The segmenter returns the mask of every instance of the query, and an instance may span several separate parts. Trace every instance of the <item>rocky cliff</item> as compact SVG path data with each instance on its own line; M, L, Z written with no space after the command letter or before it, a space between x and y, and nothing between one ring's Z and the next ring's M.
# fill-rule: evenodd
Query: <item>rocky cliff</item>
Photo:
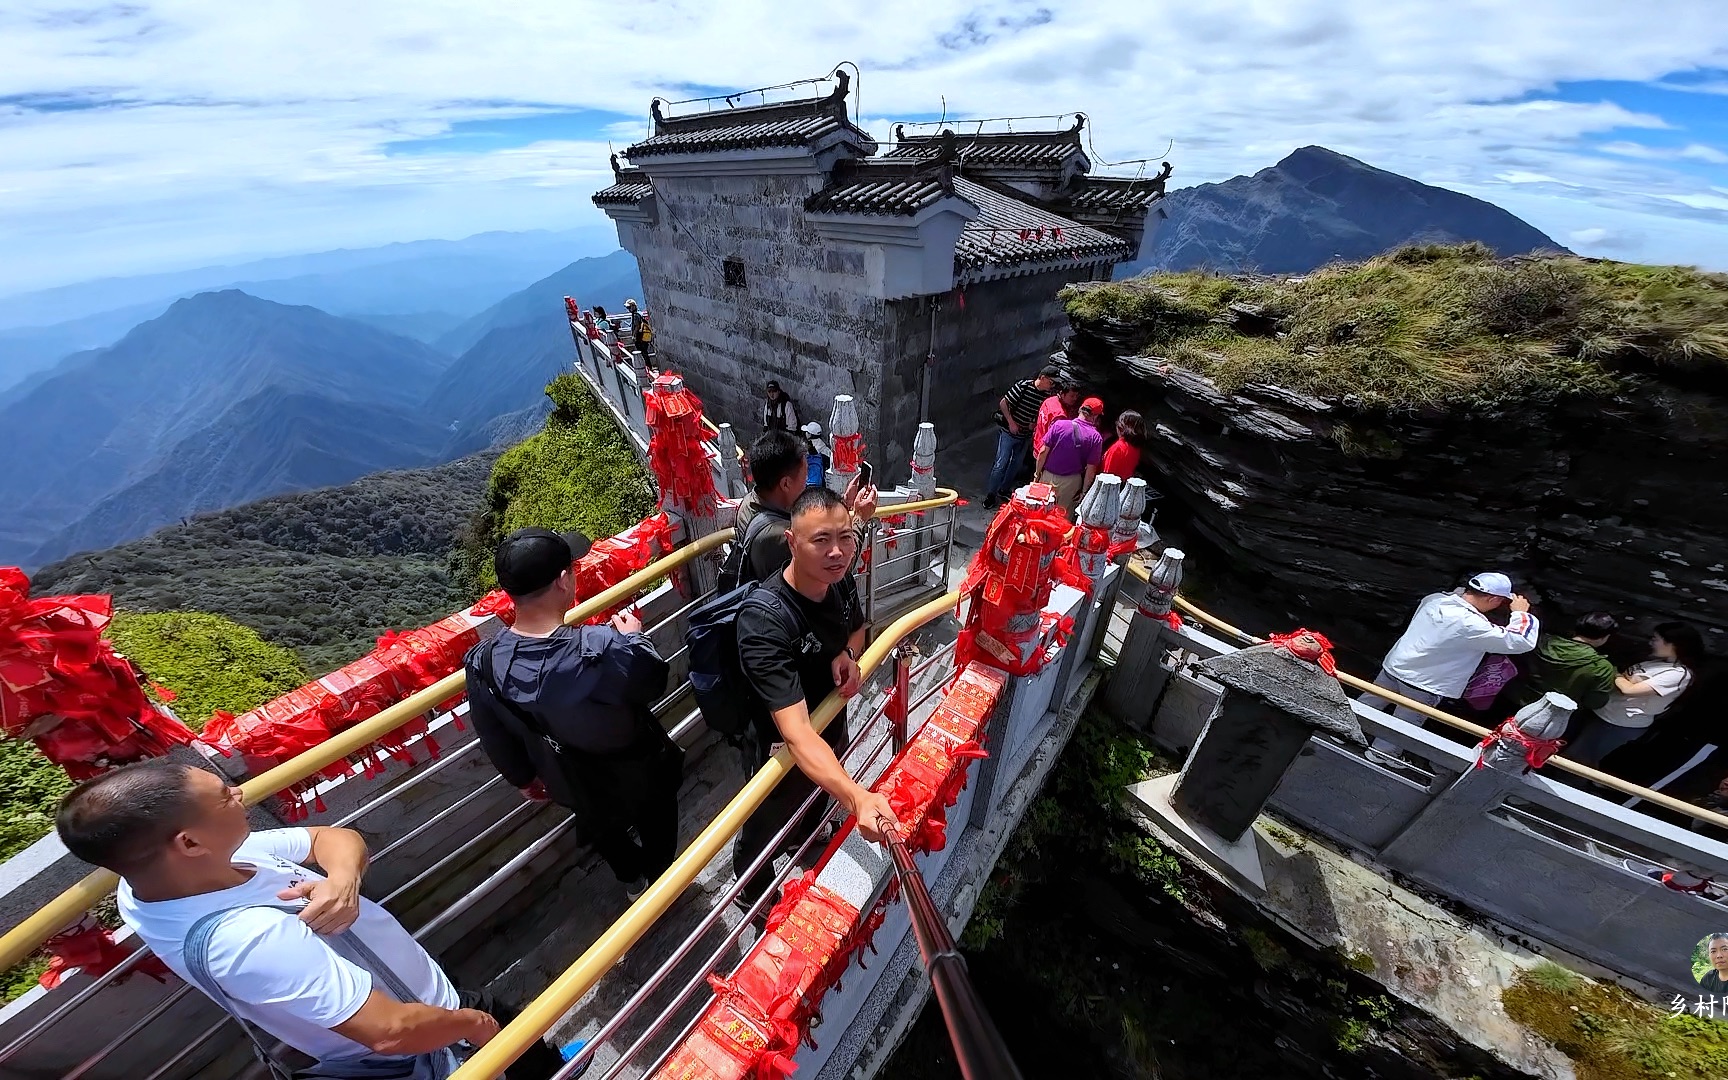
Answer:
M1323 275L1315 285L1174 275L1070 290L1070 364L1101 388L1112 410L1134 406L1147 416L1149 472L1179 520L1205 541L1193 561L1214 602L1263 631L1304 624L1323 629L1371 663L1389 643L1421 596L1485 569L1505 569L1557 625L1585 610L1606 609L1642 627L1670 617L1698 624L1714 652L1728 652L1728 338L1710 321L1728 310L1728 277L1639 267L1631 296L1600 284L1621 271L1574 259L1499 263L1478 250L1461 260L1385 259ZM1550 271L1577 287L1575 295L1550 295L1548 307L1518 290ZM1686 331L1688 347L1674 351L1633 325L1635 317ZM1504 305L1527 313L1485 334L1475 320ZM1593 305L1616 305L1617 335L1609 338Z

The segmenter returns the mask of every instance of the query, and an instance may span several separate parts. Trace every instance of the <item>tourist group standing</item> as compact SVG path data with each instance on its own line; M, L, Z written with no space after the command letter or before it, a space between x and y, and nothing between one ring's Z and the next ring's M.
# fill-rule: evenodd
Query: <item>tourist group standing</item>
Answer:
M1000 397L993 419L998 429L997 445L985 493L985 506L995 506L1007 500L1020 482L1028 453L1033 457L1032 479L1053 487L1058 503L1072 514L1098 474L1108 473L1126 480L1138 471L1144 438L1144 421L1136 411L1122 411L1113 425L1106 422L1103 400L1087 395L1083 387L1050 364L1033 377L1019 381Z
M1464 708L1491 716L1511 712L1554 691L1577 704L1561 755L1580 764L1598 766L1609 754L1643 737L1693 683L1703 655L1703 639L1695 626L1675 621L1658 623L1648 636L1646 657L1621 671L1603 651L1622 626L1610 612L1588 612L1575 620L1569 634L1544 633L1526 598L1515 591L1509 575L1492 571L1474 576L1461 588L1424 597L1405 630L1386 655L1374 684L1421 704L1446 709ZM1364 692L1361 701L1421 727L1427 724L1426 715ZM1382 764L1396 765L1402 760L1397 745L1383 736L1372 741L1368 757Z

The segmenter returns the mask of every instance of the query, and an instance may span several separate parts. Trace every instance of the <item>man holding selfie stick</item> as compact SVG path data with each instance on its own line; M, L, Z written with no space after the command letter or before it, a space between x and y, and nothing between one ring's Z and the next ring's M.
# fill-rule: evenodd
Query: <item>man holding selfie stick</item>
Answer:
M532 801L554 801L572 810L580 832L610 866L632 901L672 863L677 851L678 806L683 754L654 717L650 708L665 692L669 670L632 610L619 613L604 626L564 624L577 599L573 563L591 547L585 535L530 528L510 533L494 552L497 581L516 603L515 624L472 649L464 661L472 722L484 750L499 773Z

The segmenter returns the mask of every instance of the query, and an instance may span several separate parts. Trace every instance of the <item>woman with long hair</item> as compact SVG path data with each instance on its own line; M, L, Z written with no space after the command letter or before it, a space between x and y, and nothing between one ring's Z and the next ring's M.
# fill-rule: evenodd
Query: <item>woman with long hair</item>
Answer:
M1615 690L1604 705L1588 718L1578 738L1562 749L1563 756L1593 767L1611 752L1645 734L1654 723L1695 680L1697 667L1704 655L1702 636L1694 626L1680 622L1664 622L1656 626L1650 639L1651 658L1634 665L1615 679Z
M1117 438L1105 451L1100 471L1126 480L1136 475L1145 439L1144 419L1137 411L1125 410L1118 416L1115 427Z

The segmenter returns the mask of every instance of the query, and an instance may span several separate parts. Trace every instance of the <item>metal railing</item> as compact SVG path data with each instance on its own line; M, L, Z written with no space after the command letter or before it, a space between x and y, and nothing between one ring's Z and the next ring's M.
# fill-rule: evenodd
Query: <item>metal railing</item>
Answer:
M743 787L638 900L508 1025L454 1074L452 1080L490 1080L501 1075L524 1050L548 1032L658 921L724 847L785 777L796 768L789 750L781 748ZM866 678L888 658L894 647L924 624L955 609L960 593L952 592L904 614L867 647L858 664ZM811 715L811 726L820 734L839 713L845 702L837 693L831 693Z
M1548 759L1548 763L1576 776L1625 795L1633 796L1691 818L1721 828L1728 829L1728 816L1683 801L1571 760L1560 754ZM1485 738L1491 733L1489 729L1435 707L1409 698L1339 669L1336 676L1342 684L1410 710L1477 739ZM1180 612L1227 636L1249 644L1263 644L1265 639L1253 635L1219 618L1178 595L1174 604ZM1143 582L1149 577L1148 567L1137 561L1130 561L1128 569Z
M242 785L248 806L299 782L461 691L464 675L459 670L337 736ZM29 954L42 942L29 940L47 926L43 939L75 920L113 888L113 876L98 870L59 896L0 939L0 955ZM565 616L567 625L582 621L628 600L692 560L717 550L732 538L732 530L724 530L683 547L574 608ZM563 836L573 824L565 817L413 934L422 939L464 914ZM77 991L0 1050L0 1064L9 1061L111 984L133 971L151 952L140 944L123 962ZM389 904L437 877L472 851L529 820L543 805L527 802L512 809L386 895L380 903ZM477 740L466 743L331 823L337 827L353 824L474 753L481 746ZM372 858L374 866L505 782L494 776L384 846ZM67 1075L81 1077L183 998L189 987L181 986ZM150 1076L161 1076L219 1033L228 1020L225 1015ZM946 490L938 498L879 509L879 514L897 514L955 506L958 495ZM703 596L682 604L643 629L650 634L675 624L707 597ZM694 708L670 727L675 739L701 721ZM895 699L890 695L865 723L866 733L893 710ZM656 704L656 715L685 692L682 683ZM931 555L946 561L950 548Z

